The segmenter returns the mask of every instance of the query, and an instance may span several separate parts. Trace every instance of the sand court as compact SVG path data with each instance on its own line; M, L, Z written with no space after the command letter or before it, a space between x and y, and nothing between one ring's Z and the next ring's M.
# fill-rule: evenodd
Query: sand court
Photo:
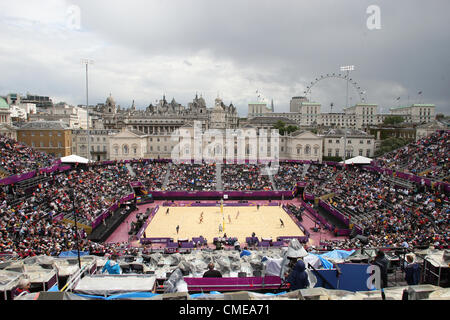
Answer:
M158 211L148 226L145 231L147 237L173 237L175 242L179 239L190 239L201 235L206 238L210 244L214 237L223 236L224 232L229 237L237 237L240 242L244 243L246 237L250 236L254 231L258 238L272 238L274 242L278 236L305 236L287 213L281 207L273 206L260 206L258 211L256 206L245 206L237 207L233 206L223 206L223 215L219 206L215 207L170 207L160 206ZM221 233L219 226L225 222ZM200 224L200 218L203 211L203 220ZM280 218L284 223L284 227L281 226ZM165 213L169 207L169 214ZM176 229L179 226L178 234Z

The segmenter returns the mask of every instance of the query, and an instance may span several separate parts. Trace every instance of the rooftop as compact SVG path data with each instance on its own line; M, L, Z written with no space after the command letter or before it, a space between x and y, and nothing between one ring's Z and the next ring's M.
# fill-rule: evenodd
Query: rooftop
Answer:
M25 129L26 130L65 130L70 129L68 124L64 122L60 121L31 121L33 122L28 122L24 124L20 127L21 130Z
M347 133L347 137L373 137L367 133L363 131L350 128L345 129L343 128L334 128L325 131L321 133L322 136L333 137L342 137L346 135Z
M0 109L8 109L10 108L8 104L5 99L4 100L1 96L0 98Z

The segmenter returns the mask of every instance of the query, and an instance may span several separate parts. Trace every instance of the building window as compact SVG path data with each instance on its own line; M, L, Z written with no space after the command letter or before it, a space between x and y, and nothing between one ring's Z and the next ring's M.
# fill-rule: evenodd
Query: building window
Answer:
M336 144L339 144L340 142L339 138L337 141L336 139Z
M366 152L366 157L370 157L370 149L367 149Z
M363 154L363 149L359 149L359 156L362 156Z
M332 149L328 149L328 157L331 157L332 155Z
M310 146L308 145L306 145L305 150L305 154L308 155L310 154Z
M371 144L371 140L367 140L367 144Z
M58 142L58 148L62 148L62 143L60 142Z
M338 157L339 157L339 149L335 149L335 156Z

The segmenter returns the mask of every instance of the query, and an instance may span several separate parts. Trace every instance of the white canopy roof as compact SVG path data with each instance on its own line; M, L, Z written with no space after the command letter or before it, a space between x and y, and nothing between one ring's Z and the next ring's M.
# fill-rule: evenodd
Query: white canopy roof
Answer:
M88 163L89 161L88 159L80 156L74 155L69 155L71 156L62 157L61 160L62 163Z
M370 164L372 160L372 159L366 157L360 156L358 156L353 158L345 160L345 164ZM340 163L344 163L342 160Z

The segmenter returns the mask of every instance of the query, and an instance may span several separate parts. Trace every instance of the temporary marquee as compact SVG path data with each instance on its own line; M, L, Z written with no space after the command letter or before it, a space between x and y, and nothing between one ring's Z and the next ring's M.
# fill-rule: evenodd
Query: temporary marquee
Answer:
M81 163L85 164L91 161L87 160L89 159L76 155L69 155L71 156L62 157L61 160L62 163Z
M372 161L372 159L362 156L356 156L356 157L349 159L345 160L345 164L370 164ZM340 163L344 163L342 160Z

